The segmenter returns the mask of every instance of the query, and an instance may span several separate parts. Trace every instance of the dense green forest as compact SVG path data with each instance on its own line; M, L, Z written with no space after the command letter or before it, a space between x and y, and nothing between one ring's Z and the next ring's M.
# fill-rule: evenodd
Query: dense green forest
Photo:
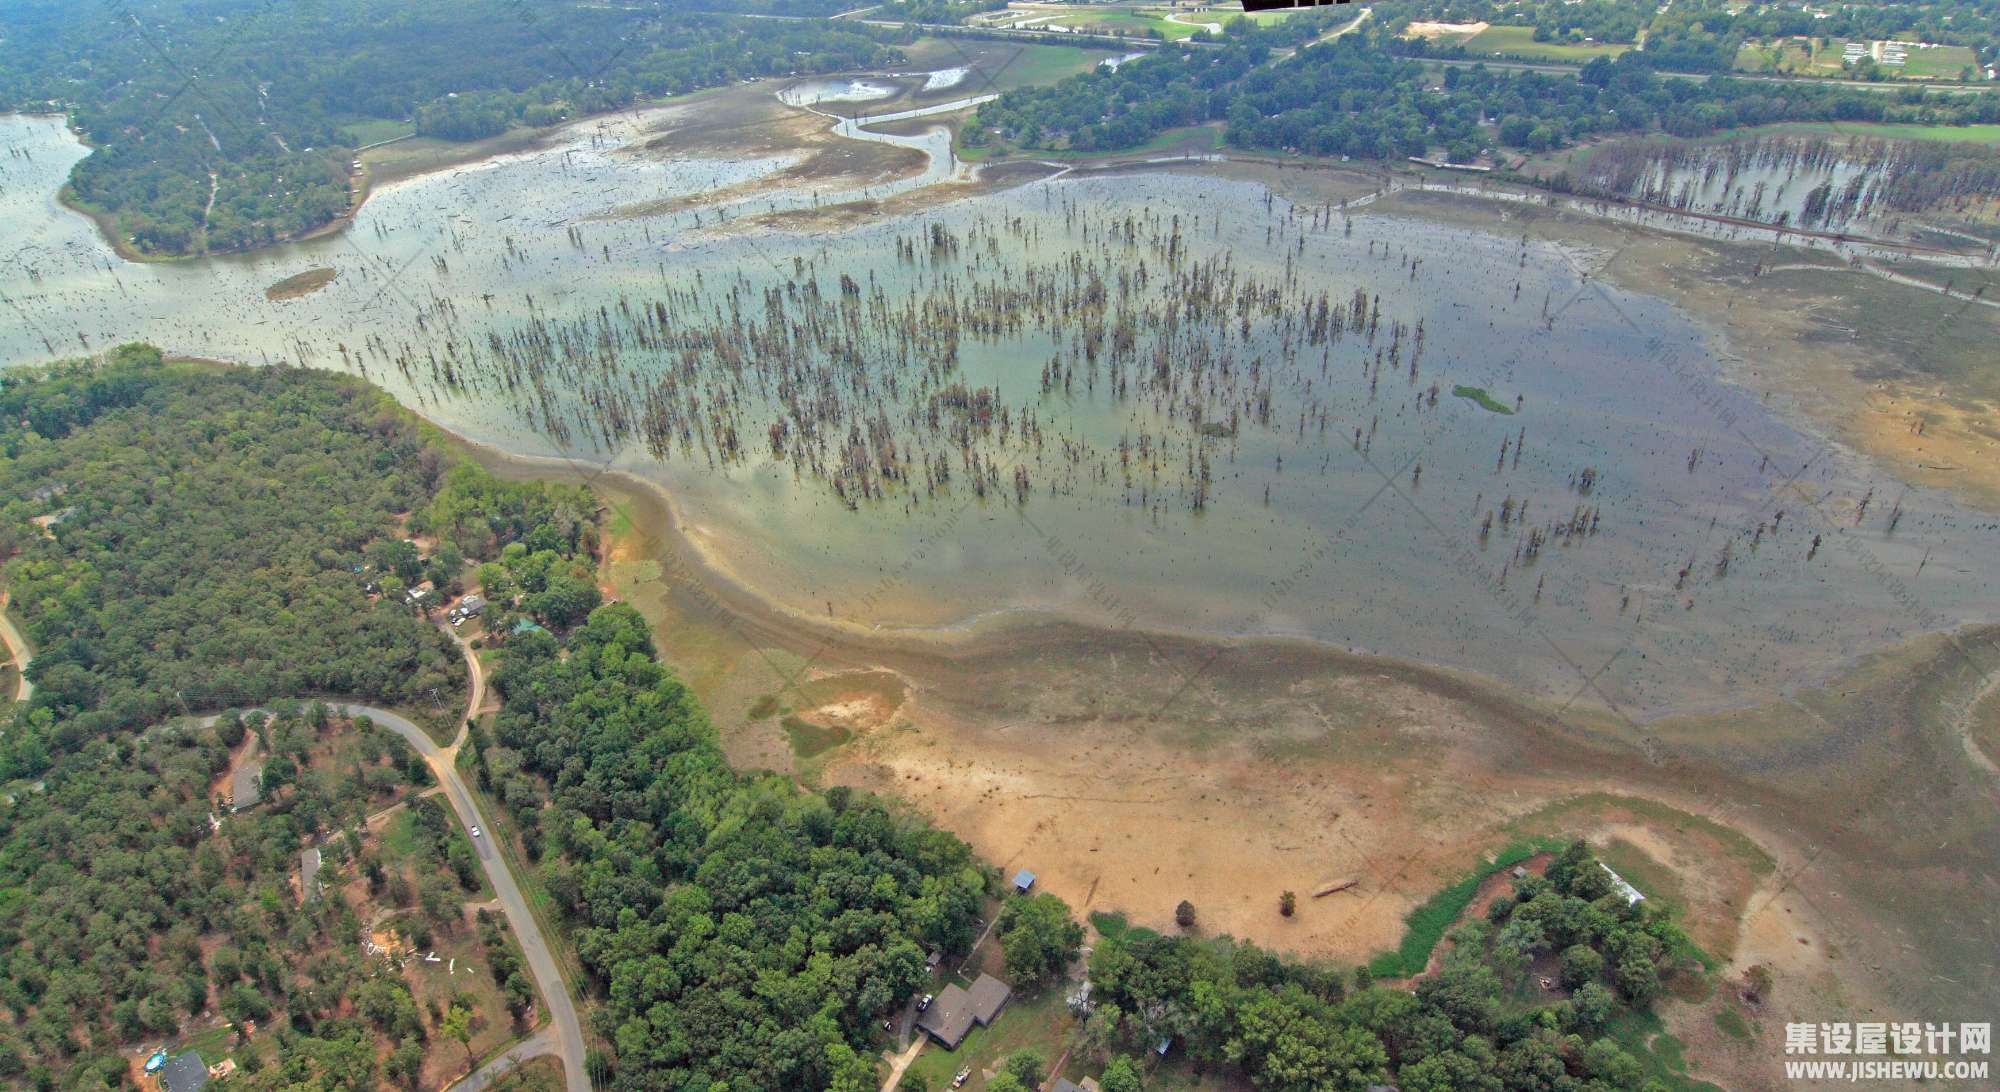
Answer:
M127 346L102 363L72 363L0 379L0 533L5 582L37 655L29 673L37 685L32 704L0 742L0 778L36 776L89 741L137 731L182 711L207 711L304 694L354 695L392 704L452 704L464 686L465 666L449 641L394 601L372 602L351 570L401 513L428 499L445 467L390 401L354 380L303 380L283 371L202 369L162 364L155 349Z
M165 364L152 348L123 347L99 362L68 363L0 379L0 571L35 646L33 702L9 709L0 742L0 777L0 1084L102 1088L123 1083L130 1051L217 1016L264 1025L263 1049L245 1051L244 1087L334 1086L351 1074L372 1085L379 1046L386 1076L413 1079L423 1024L361 960L361 920L338 896L301 906L288 886L302 846L318 832L340 831L430 782L427 768L393 736L334 717L325 705L281 703L276 718L226 716L208 727L178 717L321 691L403 703L437 688L448 703L463 702L464 662L446 640L400 604L370 600L356 571L372 547L393 535L395 516L429 499L445 465L390 400L357 381L316 373ZM413 929L456 929L465 890L478 882L462 840L450 846L434 802L420 800L416 878L380 877L419 910ZM250 734L262 741L265 805L228 815L215 801L232 753ZM349 999L378 995L359 1019L344 1015ZM335 839L326 852L337 862L349 843Z
M755 76L882 65L897 59L894 32L859 25L738 19L692 12L773 8L822 15L838 6L810 0L780 4L745 0L632 7L563 2L526 5L511 0L356 0L351 3L267 3L260 0L124 0L85 15L67 0L5 0L5 30L0 36L0 110L63 109L94 150L72 173L70 193L81 206L111 215L118 234L144 253L176 255L253 247L327 223L347 211L355 125L382 120L411 123L419 134L457 140L489 136L515 125L536 125Z
M981 107L965 138L969 144L1004 143L1026 148L1108 150L1136 147L1171 126L1226 121L1228 143L1237 147L1391 160L1443 149L1456 160L1469 160L1488 146L1540 151L1599 134L1663 131L1685 137L1786 120L1898 121L1951 125L2000 121L2000 96L1945 96L1916 89L1891 94L1827 85L1774 83L1718 78L1704 82L1660 77L1651 67L1650 51L1591 61L1577 77L1483 68L1449 68L1435 80L1417 62L1390 54L1385 43L1353 35L1307 50L1280 64L1267 64L1275 39L1240 23L1232 25L1223 50L1165 49L1152 57L1043 86L1016 89Z
M927 984L926 950L967 946L989 877L960 840L840 788L815 796L786 778L741 776L730 769L702 710L672 673L658 663L644 620L627 605L601 606L565 640L532 632L511 639L493 683L506 701L491 740L478 739L478 776L514 813L562 911L576 925L578 950L605 1001L600 1026L618 1052L614 1088L874 1089L878 1081L870 1034L881 1013Z

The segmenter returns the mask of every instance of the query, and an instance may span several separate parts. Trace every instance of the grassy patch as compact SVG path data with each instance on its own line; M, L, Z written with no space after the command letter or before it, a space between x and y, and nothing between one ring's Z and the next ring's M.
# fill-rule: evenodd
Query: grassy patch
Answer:
M1453 395L1470 401L1491 412L1506 415L1514 414L1514 409L1494 399L1484 388L1461 385L1453 387Z
M942 68L969 65L973 69L962 83L950 90L949 95L1003 91L1020 87L1046 84L1092 70L1105 59L1119 54L1107 48L974 40L925 38L904 49L914 67Z
M1754 1033L1748 1023L1734 1008L1722 1008L1715 1012L1713 1018L1718 1029L1731 1038L1744 1042L1749 1042L1754 1039Z
M198 1051L204 1063L208 1065L217 1064L232 1053L236 1038L236 1030L230 1026L216 1026L197 1033L167 1051L170 1056L192 1050Z
M1378 977L1403 978L1423 972L1435 946L1456 922L1488 876L1518 864L1539 853L1557 851L1567 844L1564 839L1551 837L1520 839L1505 846L1490 860L1483 861L1459 880L1436 893L1405 916L1407 930L1397 950L1378 954L1368 962L1369 970Z
M1666 1032L1658 1016L1650 1011L1637 1012L1626 1010L1613 1017L1606 1026L1607 1034L1638 1061L1649 1079L1657 1079L1672 1092L1723 1092L1717 1085L1689 1078L1681 1041Z
M511 1071L489 1086L489 1092L560 1092L565 1086L561 1059L551 1056L543 1056L529 1060Z
M747 713L748 718L752 720L761 720L766 719L777 713L781 708L778 697L773 694L767 694L760 697L752 704Z
M1089 914L1090 923L1102 937L1108 940L1124 938L1133 940L1159 936L1156 932L1142 926L1132 926L1121 912L1094 911Z
M1171 41L1179 41L1207 31L1203 27L1172 22L1160 17L1132 11L1114 10L1063 16L1044 25L1068 26L1077 32L1138 38L1159 37ZM1219 13L1212 21L1220 24L1226 17Z
M335 269L328 267L320 267L289 276L273 284L265 290L266 298L275 301L294 299L313 293L331 283L337 274Z
M1466 42L1465 47L1470 53L1509 56L1533 60L1581 64L1597 57L1615 57L1631 49L1629 44L1536 42L1533 37L1534 28L1513 26L1490 26Z
M1900 70L1889 68L1905 78L1957 81L1968 68L1977 71L1976 58L1968 47L1957 45L1935 45L1929 48L1920 48L1914 44L1907 50L1905 64Z
M340 133L353 145L358 147L411 135L416 131L409 122L371 118L363 118L351 121L340 126Z
M796 716L787 715L781 722L795 756L804 759L814 758L848 742L851 736L845 728L815 725Z

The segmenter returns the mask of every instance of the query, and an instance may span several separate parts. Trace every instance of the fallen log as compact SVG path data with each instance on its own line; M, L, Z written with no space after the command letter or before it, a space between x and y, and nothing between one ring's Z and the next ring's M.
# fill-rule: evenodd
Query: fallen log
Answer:
M1323 885L1313 892L1313 897L1317 898L1347 890L1359 884L1359 878L1346 878Z

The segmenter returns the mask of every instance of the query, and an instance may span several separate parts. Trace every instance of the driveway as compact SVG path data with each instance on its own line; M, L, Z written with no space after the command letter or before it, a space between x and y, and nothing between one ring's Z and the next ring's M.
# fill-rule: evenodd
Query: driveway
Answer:
M545 1026L530 1036L519 1041L448 1088L448 1092L481 1092L521 1064L537 1057L559 1053L559 1044L550 1027Z

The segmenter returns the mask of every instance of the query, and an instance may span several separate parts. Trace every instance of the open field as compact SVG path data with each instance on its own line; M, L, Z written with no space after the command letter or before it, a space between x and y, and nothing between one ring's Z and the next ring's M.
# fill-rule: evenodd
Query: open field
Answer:
M1133 10L1115 9L1102 11L1088 11L1060 16L1042 25L1068 27L1082 33L1163 38L1170 41L1184 40L1204 31L1202 27L1193 24L1198 21L1208 21L1207 15L1189 14L1187 23L1171 21L1162 16ZM1219 23L1222 19L1218 17L1213 20Z
M1781 39L1745 42L1739 49L1735 67L1738 71L1840 78L1854 71L1846 62L1847 39L1790 37ZM1959 81L1968 68L1977 74L1977 59L1971 50L1965 46L1908 42L1903 65L1877 63L1875 71L1891 79L1929 81ZM1874 57L1878 51L1872 41L1860 41L1864 57Z
M1049 83L1094 69L1104 59L1119 55L1116 51L1103 48L974 39L942 38L923 38L903 48L910 69L938 69L963 66L972 69L959 84L932 94L934 98L945 99ZM929 101L921 95L913 105Z
M1632 49L1628 44L1536 42L1533 37L1534 27L1490 26L1464 42L1467 52L1475 56L1496 55L1571 63L1581 63L1600 56L1614 57Z
M415 130L409 122L365 117L340 126L341 134L355 146L363 146L412 135Z

